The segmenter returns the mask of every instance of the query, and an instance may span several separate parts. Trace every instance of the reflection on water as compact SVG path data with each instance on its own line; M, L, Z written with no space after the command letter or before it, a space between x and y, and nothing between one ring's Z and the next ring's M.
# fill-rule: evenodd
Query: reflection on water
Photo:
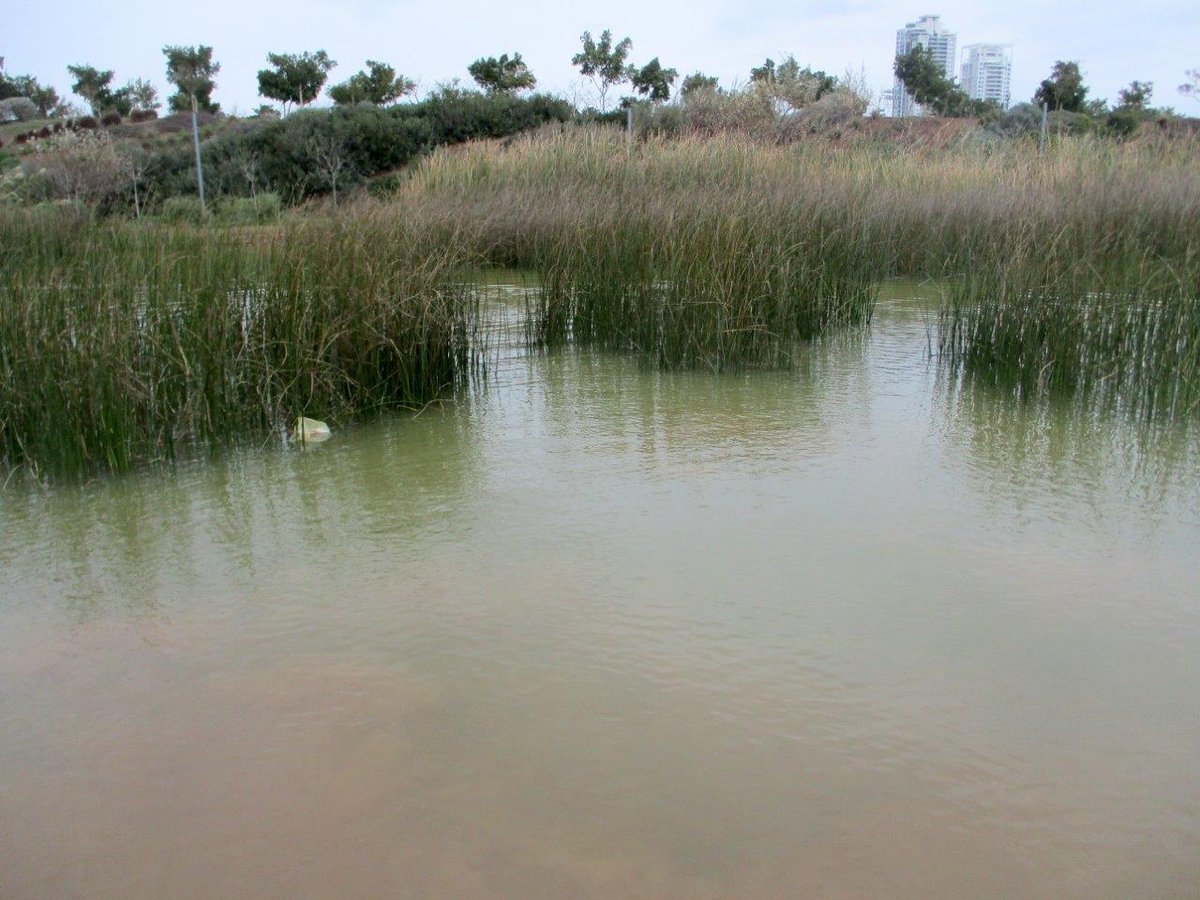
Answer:
M57 491L4 493L0 517L0 896L18 898L115 896L1071 897L1188 896L1200 881L1200 665L1198 440L1188 429L1147 433L1048 406L1021 405L942 383L928 358L929 305L897 292L868 332L840 335L806 350L795 371L720 377L646 372L633 360L590 353L530 354L498 337L488 384L468 399L345 433L311 449L244 451L219 462Z
M1181 479L1186 500L1187 482L1200 464L1200 437L1193 422L1114 424L1113 414L1096 412L1085 403L1064 399L1043 402L1010 399L991 387L961 381L939 375L935 385L935 401L943 407L940 427L948 444L957 445L970 464L979 468L979 482L1003 486L1015 500L1025 499L1036 502L1049 495L1037 485L1049 482L1086 500L1088 495L1124 491L1127 502L1142 504L1148 514L1169 512Z

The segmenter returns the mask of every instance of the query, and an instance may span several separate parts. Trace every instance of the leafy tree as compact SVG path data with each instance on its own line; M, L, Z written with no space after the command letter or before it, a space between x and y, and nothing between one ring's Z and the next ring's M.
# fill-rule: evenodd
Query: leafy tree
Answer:
M178 89L169 99L169 108L174 111L196 110L216 114L219 110L219 104L212 102L211 95L215 87L215 76L220 72L220 65L212 60L213 47L200 45L194 47L169 45L162 48L167 60L167 80Z
M84 99L88 104L93 115L98 116L110 106L113 96L110 85L114 76L113 70L99 70L89 64L67 65L68 72L76 79L72 85L72 92Z
M336 66L336 61L330 59L324 50L297 54L268 54L268 62L274 67L258 71L259 95L284 103L285 110L289 103L304 106L316 99L328 76L329 71Z
M1050 110L1060 110L1070 112L1079 112L1083 111L1088 88L1084 85L1081 73L1077 62L1060 60L1055 63L1049 78L1042 81L1032 98L1035 104L1046 104Z
M988 114L995 111L995 105L985 101L973 100L950 79L946 77L942 69L934 59L931 50L921 45L916 45L908 52L895 57L894 73L917 102L940 116L959 117Z
M793 109L802 109L836 88L836 79L820 70L813 71L808 65L802 68L790 53L778 65L770 58L766 59L763 65L751 69L751 82L758 93Z
M392 102L415 90L415 83L401 75L397 75L393 67L382 62L367 60L368 69L357 73L346 81L329 88L328 93L337 105L353 105L364 102L382 106Z
M625 63L632 45L631 40L627 37L613 45L611 30L604 30L598 42L594 40L587 30L581 36L582 50L573 56L572 64L580 69L581 74L591 80L597 92L602 113L606 111L606 99L608 90L613 86L624 82L630 76Z
M190 102L192 117L192 127L198 191L202 216L206 215L203 171L197 118L200 108L215 113L219 107L211 101L211 93L215 86L214 78L221 66L212 59L213 47L201 45L193 47L178 45L169 45L162 48L167 60L167 80L177 86L177 93L172 96L170 103L172 109L179 110L184 103Z
M33 76L23 76L24 81L18 80L19 89L34 102L43 116L50 116L62 101L54 87L49 85L41 85Z
M693 96L708 93L719 93L718 80L715 76L707 76L700 72L695 72L685 77L681 83L680 94L685 100Z
M220 105L211 100L211 88L198 90L195 96L197 107L200 112L215 114L220 113ZM189 111L192 100L190 95L182 91L177 91L168 98L168 109L172 112L185 112Z
M42 86L32 75L20 75L10 76L5 73L3 67L3 58L0 58L0 100L22 97L27 98L33 103L42 117L49 116L60 101L58 94L52 86Z
M49 116L60 103L60 98L53 86L47 85L43 86L34 77L26 75L12 79L19 96L28 97L38 108L41 116Z
M115 112L122 116L127 116L132 112L133 104L133 100L131 94L131 86L128 84L110 93L108 102L105 107L105 112Z
M1153 83L1134 80L1129 86L1118 93L1119 107L1140 110L1146 109L1153 92Z
M776 78L776 65L772 58L767 58L762 66L752 68L750 74L752 83L773 83Z
M468 67L468 72L479 86L489 93L514 93L533 88L536 84L536 78L517 52L510 58L506 53L499 57L479 58Z
M137 111L142 112L156 110L161 106L155 86L149 82L141 79L132 80L122 89L130 101L131 111Z
M1121 90L1118 95L1119 102L1107 117L1106 123L1110 129L1120 134L1132 134L1144 122L1155 116L1155 111L1148 106L1153 90L1153 82L1141 82L1135 80L1126 88Z
M669 100L672 86L676 79L678 74L674 68L663 68L657 56L640 69L631 69L629 75L630 80L635 92L655 103Z
M1184 95L1200 101L1200 68L1185 71L1185 82L1178 86L1178 92Z
M0 123L7 122L13 120L22 122L35 120L41 116L39 109L33 101L23 95L0 99Z

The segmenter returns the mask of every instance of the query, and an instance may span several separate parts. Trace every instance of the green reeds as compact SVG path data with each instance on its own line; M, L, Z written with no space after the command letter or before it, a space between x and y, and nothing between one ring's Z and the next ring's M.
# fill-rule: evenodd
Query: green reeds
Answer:
M466 258L453 244L433 244L395 216L360 215L352 221L304 222L276 230L252 233L135 226L16 212L0 215L0 382L0 458L6 466L72 477L97 470L124 471L133 466L280 430L301 414L342 421L399 405L422 405L455 383L467 369L474 300L460 281Z
M725 369L790 364L797 339L816 337L832 327L868 321L878 282L887 274L883 246L862 226L857 188L841 198L851 203L829 204L805 181L807 171L790 165L777 149L735 140L650 142L630 152L621 136L601 129L537 138L508 147L463 148L434 156L420 169L398 199L412 216L433 222L447 216L475 236L477 250L496 265L534 269L542 287L529 324L532 338L549 346L567 341L635 352L658 367Z
M1150 416L1188 416L1200 409L1200 168L1196 143L1184 140L1117 144L1085 139L1057 141L1043 157L1020 141L921 148L865 143L843 148L822 139L779 147L734 137L627 143L620 133L596 128L438 151L417 168L392 200L298 216L277 227L245 231L95 223L70 211L0 211L0 463L49 472L116 471L279 429L299 414L341 421L397 405L424 404L469 372L477 310L466 275L477 262L535 271L540 287L527 324L532 338L547 345L569 341L638 353L653 366L718 369L790 365L798 341L870 320L877 281L892 274L945 279L952 286L938 326L941 358L953 373L1033 393L1079 394Z
M796 340L817 337L831 327L868 321L882 269L851 225L837 220L814 223L786 208L760 209L752 220L718 203L717 208L676 208L664 216L660 210L611 208L589 211L583 221L569 223L547 240L537 266L543 277L541 298L533 323L537 337L550 345L564 340L635 352L661 368L706 368L718 371L751 366L789 366Z
M1200 253L1200 145L1191 140L1145 140L1127 143L1081 138L1054 141L1043 157L1027 142L990 140L980 134L950 146L919 147L863 142L845 148L821 139L778 147L735 137L642 141L631 148L614 131L585 130L439 152L424 163L396 198L409 215L435 229L452 223L495 265L535 269L543 287L529 324L532 337L550 344L567 340L635 351L659 366L721 368L788 364L795 339L816 337L832 327L869 321L878 279L897 275L948 280L953 286L940 321L941 359L955 371L1017 386L1024 393L1049 390L1107 397L1149 415L1181 415L1195 410L1197 260Z
M1178 419L1200 412L1200 265L1148 257L1136 262L1115 263L1102 270L1017 260L979 270L954 283L939 318L939 351L951 375L1009 390L1019 396L1063 395L1081 398L1095 408L1118 410L1142 419Z

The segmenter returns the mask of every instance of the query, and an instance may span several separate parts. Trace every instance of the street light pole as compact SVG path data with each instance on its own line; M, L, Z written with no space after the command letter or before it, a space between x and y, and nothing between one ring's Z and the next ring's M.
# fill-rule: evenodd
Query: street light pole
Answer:
M202 219L206 216L205 193L198 128L198 119L197 100L194 93L191 97L192 105L192 125L199 192Z

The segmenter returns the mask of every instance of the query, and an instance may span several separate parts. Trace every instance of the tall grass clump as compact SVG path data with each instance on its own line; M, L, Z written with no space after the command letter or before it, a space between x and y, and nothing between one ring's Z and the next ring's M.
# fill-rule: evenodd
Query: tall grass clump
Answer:
M1015 184L999 194L999 215L1005 220L963 242L954 264L940 273L949 276L939 323L939 355L952 375L1010 390L1021 397L1050 395L1079 397L1097 408L1117 408L1142 418L1179 418L1200 411L1200 171L1195 141L1156 142L1128 145L1082 139L1059 143L1045 157L1030 160L1023 188Z
M1080 397L1096 408L1122 410L1142 419L1184 418L1200 410L1200 260L1172 261L1151 257L1112 265L1105 271L1064 265L1060 268L1017 260L979 270L953 284L940 314L938 349L951 375L1008 390L1023 398L1050 395Z
M796 340L818 336L831 327L868 321L878 282L886 273L881 248L860 222L861 198L850 192L844 204L829 204L780 153L744 140L648 141L631 150L620 135L603 129L522 140L505 149L477 146L435 154L419 170L397 199L418 219L453 221L473 236L475 248L495 264L533 269L540 277L541 291L529 325L534 338L549 345L567 341L635 352L661 367L722 369L789 364Z
M466 370L474 308L460 280L466 257L452 245L434 244L398 217L368 214L300 223L253 235L176 227L147 227L7 212L0 216L0 380L0 458L6 466L73 477L96 470L123 471L141 462L173 459L184 453L282 429L301 414L343 421L393 406L423 404L454 384Z
M817 337L830 328L869 322L877 281L890 275L934 279L951 286L940 322L941 359L958 374L1016 386L1025 393L1047 390L1123 398L1124 405L1176 415L1193 408L1197 262L1200 258L1200 148L1193 139L1143 140L1121 143L1082 136L1057 140L1040 156L1033 143L962 130L954 141L926 146L862 141L844 147L824 139L777 145L730 135L634 142L605 129L578 129L439 151L423 162L395 198L409 216L435 230L452 226L495 265L534 269L543 285L529 323L534 337L549 343L567 340L635 351L663 367L730 367L787 364L797 339Z
M595 209L546 238L538 250L542 289L534 320L537 337L550 344L571 340L617 350L633 350L660 367L723 369L789 365L796 340L817 337L832 327L868 321L880 275L852 227L837 219L804 222L772 202L746 208L735 203L706 208L691 205L665 212L660 209Z

